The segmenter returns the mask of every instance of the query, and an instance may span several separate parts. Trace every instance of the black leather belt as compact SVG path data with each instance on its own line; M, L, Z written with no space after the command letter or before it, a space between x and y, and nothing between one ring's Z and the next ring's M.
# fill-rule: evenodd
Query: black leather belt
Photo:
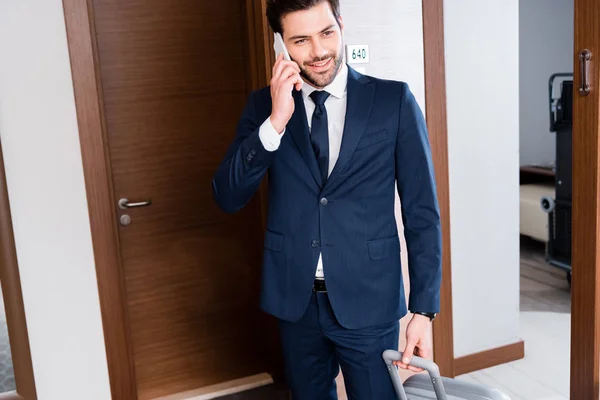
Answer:
M314 280L313 291L316 292L324 292L328 291L326 289L325 280L323 279L316 279Z

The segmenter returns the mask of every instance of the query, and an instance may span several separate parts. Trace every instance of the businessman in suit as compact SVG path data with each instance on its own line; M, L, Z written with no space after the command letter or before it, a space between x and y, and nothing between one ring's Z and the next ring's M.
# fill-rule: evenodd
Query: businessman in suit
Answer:
M341 366L348 395L351 400L394 400L393 388L381 356L385 349L398 349L400 319L411 312L405 354L429 357L431 353L430 324L438 311L441 274L441 230L433 167L425 120L406 83L379 79L359 74L343 62L343 26L338 0L268 0L267 17L274 32L281 32L292 61L286 61L280 56L274 66L270 86L252 93L239 122L236 136L214 176L213 187L215 199L223 210L232 214L241 209L255 193L265 175L269 177L267 229L265 233L261 297L261 308L279 319L286 372L294 400L328 400L337 398L335 379ZM396 189L399 193L409 263L410 293L407 307L402 278L399 235L394 210ZM414 370L405 358L399 367Z

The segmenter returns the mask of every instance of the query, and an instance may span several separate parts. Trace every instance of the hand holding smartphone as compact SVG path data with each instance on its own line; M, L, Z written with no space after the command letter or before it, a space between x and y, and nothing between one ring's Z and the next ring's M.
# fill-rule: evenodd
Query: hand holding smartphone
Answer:
M274 44L274 48L277 59L273 68L271 83L272 112L270 118L273 127L281 134L285 128L294 111L295 107L292 91L296 88L296 90L300 90L303 84L303 80L300 76L300 69L297 63L292 61L281 34L275 32Z
M280 54L284 54L284 60L289 61L291 61L291 58L288 52L284 42L281 34L279 33L275 33L274 44L274 49L276 54L276 58L278 58Z

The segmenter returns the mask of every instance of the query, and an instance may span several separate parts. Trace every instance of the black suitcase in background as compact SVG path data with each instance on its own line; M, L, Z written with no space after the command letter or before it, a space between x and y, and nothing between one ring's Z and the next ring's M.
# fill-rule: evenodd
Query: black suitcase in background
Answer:
M551 199L543 198L541 202L542 209L548 213L548 221L549 239L546 251L546 260L549 264L565 270L567 274L567 279L570 284L571 270L572 194L572 162L573 86L572 73L558 73L551 76L549 82L550 124L550 131L555 133L556 141L555 164L555 198ZM553 98L554 81L558 78L569 78L561 82L561 92L559 98Z

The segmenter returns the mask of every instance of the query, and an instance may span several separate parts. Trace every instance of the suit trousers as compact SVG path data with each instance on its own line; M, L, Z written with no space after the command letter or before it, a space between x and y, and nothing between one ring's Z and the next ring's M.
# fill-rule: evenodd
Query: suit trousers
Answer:
M382 352L387 349L398 350L399 340L399 321L378 326L351 330L344 328L337 322L326 292L314 292L308 307L302 318L298 322L279 321L287 380L291 388L293 400L337 400L336 377L341 369L347 394L349 400L395 400L396 396L385 364L382 359Z

